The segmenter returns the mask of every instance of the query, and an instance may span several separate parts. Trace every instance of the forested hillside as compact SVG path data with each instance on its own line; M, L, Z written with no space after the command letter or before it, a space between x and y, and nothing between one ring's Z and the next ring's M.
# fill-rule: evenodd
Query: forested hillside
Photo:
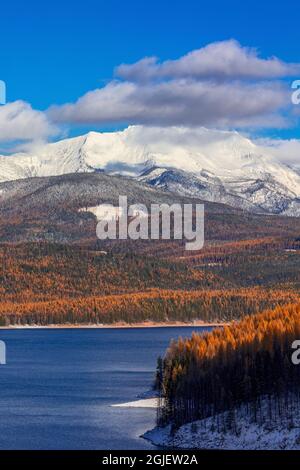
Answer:
M182 256L181 251L175 256L173 250L158 251L165 243L148 244L149 250L142 253L123 250L119 244L107 246L107 252L94 245L88 246L43 243L9 244L0 244L0 324L100 323L106 324L118 322L131 323L150 321L160 322L171 321L190 322L196 320L207 322L226 322L269 308L297 301L299 297L299 243L296 238L263 239L228 242L208 243L200 253Z
M185 240L129 240L99 241L96 236L96 217L87 208L103 203L118 204L118 196L125 192L128 196L128 203L144 203L148 207L150 203L198 203L202 201L165 192L127 178L95 173L82 173L7 182L0 184L0 318L1 324L98 323L108 324L117 322L132 323L143 321L173 321L190 322L196 320L224 322L298 299L300 280L299 266L300 246L300 218L285 217L250 213L221 204L205 202L205 248L198 252L185 251Z
M144 204L149 208L152 203L183 204L196 204L204 201L196 196L190 197L162 190L125 177L113 176L96 172L92 173L80 173L49 177L31 178L0 183L0 242L44 242L89 244L97 242L96 231L96 216L86 209L108 203L118 205L120 195L127 195L129 204ZM252 213L223 204L205 201L205 237L209 241L227 241L260 238L265 237L299 236L300 230L300 218L258 213ZM159 244L159 249L169 253L184 252L184 243L178 241L172 244L168 243ZM141 252L156 249L156 244L134 242L134 252ZM122 243L116 248L127 251L132 251L132 244Z
M263 424L288 419L293 427L293 416L298 416L300 408L300 368L292 362L292 343L300 338L300 303L298 303L247 317L241 321L203 335L194 334L190 339L181 339L171 344L163 361L159 361L158 374L158 382L161 393L165 400L161 405L159 416L159 424L171 423L175 428L185 423L210 417L216 417L214 425L220 430L238 432L238 420L246 415L251 422Z

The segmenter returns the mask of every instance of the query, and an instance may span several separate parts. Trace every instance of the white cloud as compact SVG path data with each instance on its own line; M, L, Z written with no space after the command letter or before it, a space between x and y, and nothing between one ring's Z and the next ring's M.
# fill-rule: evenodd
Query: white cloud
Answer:
M50 135L54 135L57 131L54 125L50 123L48 118L43 112L35 110L27 103L23 101L16 101L0 107L0 142L29 141L47 139Z
M131 65L123 64L116 68L116 79L112 80L104 87L90 91L74 102L52 107L46 112L35 110L28 103L17 101L0 107L0 142L16 142L29 143L46 139L57 132L57 125L65 124L82 125L117 125L140 124L148 126L168 127L173 125L190 127L233 128L241 129L287 127L297 118L291 104L291 91L285 78L300 74L300 64L292 64L286 63L275 57L261 58L256 50L244 47L234 40L210 44L175 60L160 61L152 57L143 59Z
M198 81L181 79L159 83L141 84L126 82L111 82L106 87L89 92L74 103L68 104L50 109L49 114L54 121L81 124L94 124L123 123L166 126L173 125L194 126L231 127L285 127L285 120L278 111L289 102L289 92L279 83L259 83L245 84L240 82L230 83L216 83L209 81Z
M300 168L300 140L296 139L285 140L281 139L272 139L269 138L257 140L257 142L262 148L275 157L275 159L286 164L296 167Z
M123 64L116 69L117 79L110 82L102 88L90 91L75 102L51 108L48 113L54 121L62 123L89 124L139 124L159 126L179 125L184 126L200 126L234 128L284 127L288 125L286 110L291 106L291 93L288 85L282 79L300 72L300 64L287 64L274 57L267 59L260 58L255 50L241 47L235 40L211 44L175 60L171 60L160 63L156 58L145 58L132 65Z
M116 75L130 81L141 81L169 77L176 78L211 79L258 79L281 78L289 76L294 76L300 73L300 64L287 64L275 57L264 59L260 58L256 49L241 46L237 41L233 40L211 43L202 49L195 50L176 60L169 60L161 62L155 57L149 57L141 60L131 65L125 64L120 65L116 70Z

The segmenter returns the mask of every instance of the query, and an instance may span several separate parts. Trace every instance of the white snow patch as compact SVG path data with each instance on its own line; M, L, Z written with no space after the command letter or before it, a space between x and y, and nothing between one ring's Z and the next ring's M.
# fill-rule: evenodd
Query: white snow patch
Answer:
M136 401L128 402L129 403L116 404L112 405L112 407L131 408L157 408L158 406L158 399L156 398L149 398L147 399L141 399Z
M93 213L96 217L98 221L102 220L109 221L116 220L123 216L124 212L122 207L116 207L110 204L101 204L101 205L79 209L80 212L89 212ZM131 217L137 217L144 218L149 216L148 212L142 204L136 204L128 206L128 215Z
M111 220L115 220L121 217L123 213L123 211L121 207L115 207L110 204L101 204L101 205L79 209L79 211L84 212L89 212L93 213L96 217L98 221L103 220L109 221Z

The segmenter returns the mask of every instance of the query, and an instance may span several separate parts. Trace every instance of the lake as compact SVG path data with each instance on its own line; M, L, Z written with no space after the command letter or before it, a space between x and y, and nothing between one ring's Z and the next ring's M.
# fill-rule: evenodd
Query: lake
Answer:
M153 382L157 356L163 354L171 339L189 335L194 331L204 331L208 328L172 327L166 328L98 329L42 329L0 330L0 340L6 341L7 353L7 365L0 366L0 449L149 449L154 447L150 443L139 436L154 426L156 413L154 409L132 408L115 408L110 405L137 400L138 395L148 390Z

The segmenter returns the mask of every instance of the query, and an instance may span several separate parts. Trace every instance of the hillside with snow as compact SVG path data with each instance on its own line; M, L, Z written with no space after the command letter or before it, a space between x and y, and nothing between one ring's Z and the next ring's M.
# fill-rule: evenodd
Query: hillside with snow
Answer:
M271 420L263 416L255 422L248 417L246 411L246 406L232 412L224 412L217 416L208 418L183 425L174 432L171 431L171 426L161 427L157 427L152 430L146 432L143 437L151 441L154 445L172 448L189 449L218 450L300 450L300 420L299 411L292 409L289 416L284 416L280 419L275 420ZM233 429L224 431L224 423L231 419L235 419Z
M192 129L175 127L163 128L155 128L139 126L131 126L123 131L102 133L91 132L86 135L36 147L29 152L0 157L0 182L40 176L52 176L75 173L102 171L109 174L116 174L139 179L157 188L213 202L219 202L247 210L294 216L300 216L300 175L290 167L278 162L267 149L257 145L249 139L236 132L211 130L203 128Z

